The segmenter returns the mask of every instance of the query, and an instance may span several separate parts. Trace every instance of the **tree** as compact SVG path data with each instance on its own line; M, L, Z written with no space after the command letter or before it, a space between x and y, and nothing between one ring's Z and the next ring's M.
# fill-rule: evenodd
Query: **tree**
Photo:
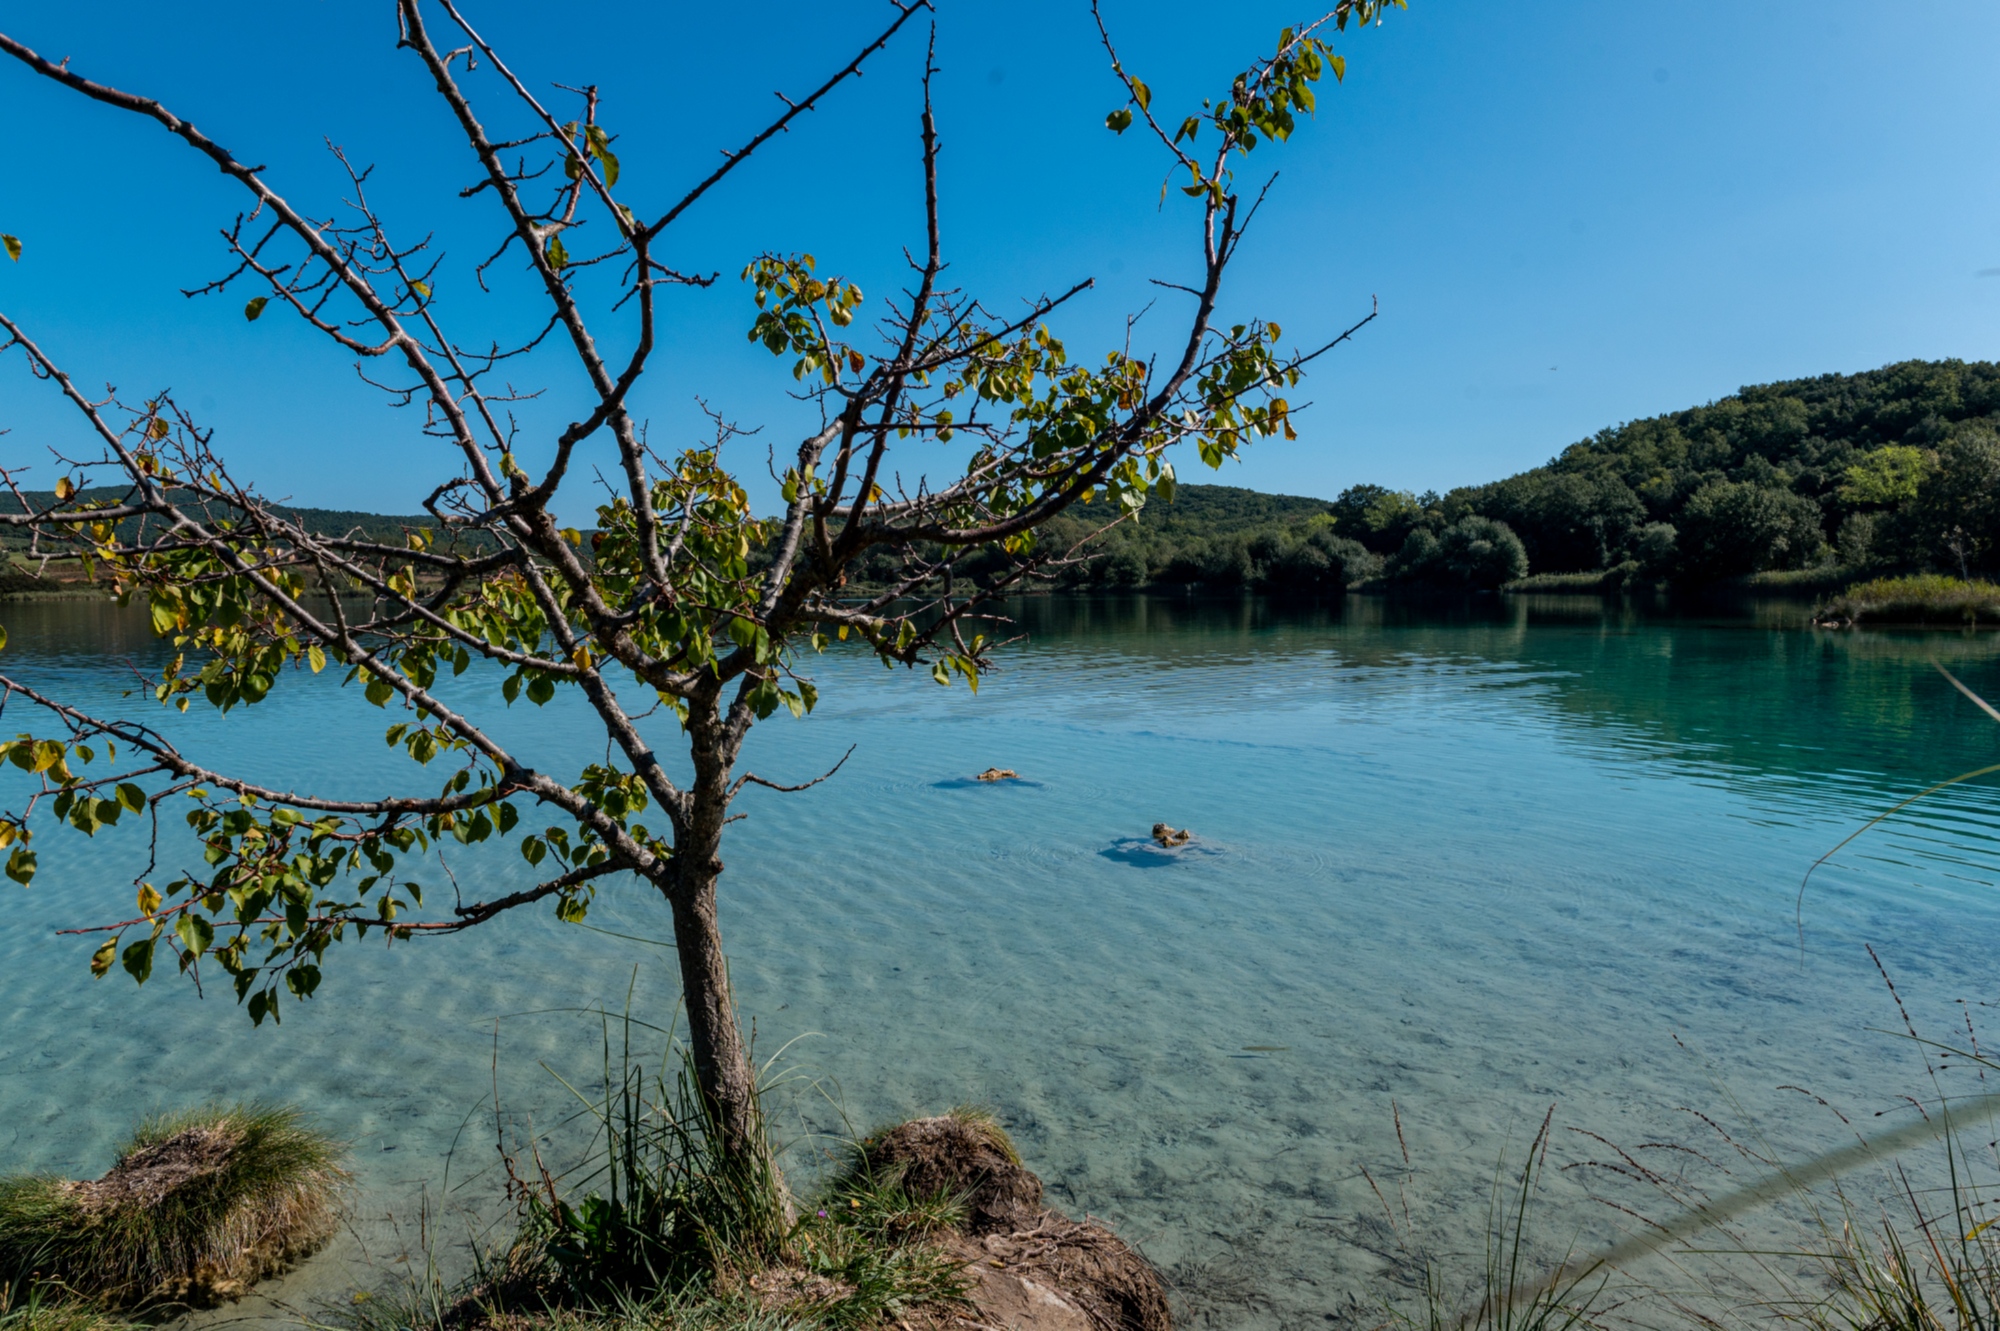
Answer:
M1683 510L1678 540L1686 570L1696 578L1725 576L1774 568L1789 569L1811 566L1827 553L1818 504L1785 490L1743 482L1714 482L1695 492Z
M259 785L188 752L144 717L91 715L5 675L0 690L38 705L49 726L0 746L40 787L0 823L9 876L30 882L38 823L52 817L84 833L147 812L179 800L208 867L157 887L141 872L133 918L106 924L91 969L147 980L162 955L192 976L220 968L256 1023L315 993L334 946L380 932L394 942L461 931L539 902L578 922L599 890L634 883L671 909L695 1077L726 1151L742 1158L766 1151L716 920L723 830L746 783L786 790L740 766L753 723L816 704L805 661L836 638L974 689L995 647L978 629L989 602L1072 553L1036 542L1045 523L1094 498L1118 521L1174 482L1167 450L1189 442L1212 468L1260 435L1291 432L1283 389L1373 315L1311 352L1282 352L1276 324L1218 319L1222 282L1256 208L1236 190L1234 165L1260 143L1289 139L1325 71L1344 71L1326 38L1388 0L1343 0L1318 22L1292 30L1197 114L1165 122L1098 24L1125 101L1105 123L1150 132L1192 209L1197 255L1184 325L1155 357L1114 349L1094 364L1072 359L1047 322L1088 280L1007 318L945 282L940 156L927 59L918 124L925 209L909 287L861 340L863 293L801 253L748 256L749 336L786 362L822 420L784 462L781 514L760 520L724 454L733 430L669 456L651 446L628 404L658 344L661 288L713 282L674 271L663 258L673 223L897 37L930 4L909 0L858 54L650 220L622 201L622 164L596 88L579 91L573 119L545 106L449 0L395 0L400 43L423 66L478 168L467 193L497 210L498 249L474 274L447 265L372 208L363 170L350 167L354 221L316 222L274 182L156 100L101 85L1 34L0 51L80 96L156 121L242 188L254 206L224 232L232 267L202 291L247 293L246 318L283 311L308 323L399 402L424 405L424 433L448 464L403 543L313 529L229 470L211 433L173 395L93 401L10 313L0 312L7 342L82 415L101 452L59 459L52 503L29 503L14 467L3 474L23 508L0 521L83 557L120 597L140 596L178 653L151 689L161 706L251 707L303 671L342 668L360 706L400 710L385 735L417 768L414 788L354 800ZM517 457L501 385L543 341L464 336L456 323L489 282L507 281L506 259L545 305L549 343L572 356L587 388L536 474ZM607 760L564 775L536 770L495 735L494 716L521 699L543 705L564 689L582 695L608 739ZM423 918L421 882L437 845L514 837L538 884ZM593 449L615 484L589 532L562 526L557 507ZM959 441L963 469L939 480L897 466L898 443ZM655 705L676 722L692 776L671 780L656 753ZM1005 554L1005 567L977 588L954 576L955 561L983 550ZM842 595L852 571L867 566L887 583L864 600ZM470 671L474 700L447 703L437 681ZM612 357L594 328L617 319L628 350ZM607 295L578 274L623 272Z
M1519 537L1533 566L1541 572L1570 572L1604 568L1616 563L1645 517L1644 505L1628 486L1614 476L1536 470L1486 486L1469 498L1472 510L1506 524Z
M1987 421L1962 422L1940 446L1934 464L1927 469L1907 518L1916 558L1967 578L1973 570L1990 570L2000 552L2000 431Z
M1356 540L1377 553L1392 554L1399 549L1412 531L1423 522L1425 511L1414 494L1408 491L1393 491L1374 484L1361 484L1346 488L1328 508L1339 534Z
M1528 574L1529 560L1522 542L1505 523L1474 514L1466 516L1437 533L1422 527L1412 532L1385 571L1390 580L1444 587L1490 591Z

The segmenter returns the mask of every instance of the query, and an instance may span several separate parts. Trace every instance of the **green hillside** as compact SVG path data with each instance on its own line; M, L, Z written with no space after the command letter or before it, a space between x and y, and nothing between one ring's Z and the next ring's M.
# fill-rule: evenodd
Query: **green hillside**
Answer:
M1570 446L1548 464L1500 481L1387 504L1374 492L1379 511L1398 510L1397 525L1343 520L1339 528L1387 554L1408 539L1407 524L1448 526L1472 514L1504 522L1520 539L1533 572L1612 570L1688 583L1831 564L1856 572L1895 569L1975 574L2000 566L2000 365L1954 361L1905 362L1873 371L1753 386L1708 405L1627 423ZM1367 487L1356 487L1339 501L1346 508Z

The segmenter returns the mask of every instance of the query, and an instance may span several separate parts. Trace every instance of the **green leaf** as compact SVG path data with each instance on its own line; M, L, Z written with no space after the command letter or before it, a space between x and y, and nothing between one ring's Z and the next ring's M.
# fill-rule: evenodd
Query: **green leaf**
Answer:
M1133 119L1132 112L1128 109L1121 108L1107 115L1105 125L1115 133L1122 134L1131 124Z
M527 697L538 706L545 704L552 699L555 689L553 681L545 675L537 675L527 684Z
M545 252L547 260L552 267L559 270L567 266L569 259L566 249L559 235L551 237L546 245Z
M154 939L146 938L126 947L122 955L123 968L134 977L136 982L142 984L150 977L154 950Z
M503 803L498 806L497 812L499 829L504 834L511 831L518 822L519 814L513 805L507 803Z
M146 796L144 790L135 784L127 782L118 785L115 791L117 802L131 812L136 813L143 811L146 803Z
M244 312L247 321L256 321L262 314L268 302L268 297L258 296L247 302Z
M35 874L37 858L35 853L23 847L17 847L9 858L5 870L7 877L26 887Z
M185 949L191 954L197 957L206 952L213 942L214 932L212 924L205 918L190 912L182 914L175 931Z
M94 978L102 978L109 970L116 956L117 940L113 938L105 941L93 954L90 961L90 969Z
M309 665L313 673L317 674L325 668L327 658L324 651L319 645L314 645L308 648L307 657Z
M365 688L365 698L371 703L379 707L384 706L394 693L394 689L386 680L371 676Z
M1133 77L1131 84L1135 98L1142 110L1148 109L1150 105L1151 94L1148 85Z
M4 248L10 260L18 262L22 252L22 243L15 235L0 233L0 246Z

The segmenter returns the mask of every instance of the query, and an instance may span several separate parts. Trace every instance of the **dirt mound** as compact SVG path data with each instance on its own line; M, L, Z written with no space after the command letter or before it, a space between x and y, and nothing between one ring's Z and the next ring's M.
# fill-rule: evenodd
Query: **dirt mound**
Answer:
M961 1110L948 1115L909 1121L873 1139L866 1148L870 1168L901 1170L905 1187L917 1192L949 1191L967 1199L966 1231L948 1242L972 1284L969 1309L933 1309L932 1326L957 1330L1004 1327L1012 1331L1172 1331L1173 1321L1163 1281L1150 1262L1100 1224L1074 1221L1041 1205L1042 1181L1022 1165L1004 1131L985 1115Z
M172 1195L192 1189L218 1177L228 1168L244 1134L232 1123L192 1126L159 1142L128 1154L99 1180L65 1183L64 1189L86 1213L93 1214L123 1206L155 1208Z
M1095 1223L1074 1221L1046 1209L1037 1215L1031 1227L964 1240L954 1248L968 1262L967 1273L975 1282L972 1301L989 1322L1023 1331L1172 1331L1173 1320L1164 1285L1153 1266L1110 1231Z
M979 1114L957 1113L912 1120L887 1131L865 1145L865 1160L870 1171L899 1170L904 1187L915 1194L947 1192L964 1198L968 1211L968 1227L975 1235L1005 1230L1037 1212L1043 1191L1039 1178L1022 1166L1005 1132Z

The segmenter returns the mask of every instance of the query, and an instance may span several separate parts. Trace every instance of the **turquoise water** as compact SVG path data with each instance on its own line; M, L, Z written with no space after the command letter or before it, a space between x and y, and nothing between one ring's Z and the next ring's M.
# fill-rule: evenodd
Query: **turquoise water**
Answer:
M1108 1218L1168 1269L1193 1325L1304 1326L1369 1313L1395 1289L1402 1257L1364 1170L1408 1192L1412 1226L1446 1249L1474 1245L1496 1159L1556 1106L1559 1121L1635 1142L1731 1098L1780 1148L1802 1152L1830 1139L1830 1121L1781 1085L1802 1084L1864 1117L1918 1086L1921 1071L1864 945L1873 944L1921 1023L1942 1030L1988 997L2000 926L2000 800L1991 786L1962 786L1918 805L1842 852L1794 909L1804 868L1863 821L1929 783L2000 759L2000 733L1930 667L1934 656L1990 696L2000 695L2000 642L1991 636L1816 633L1781 606L1722 618L1648 616L1582 599L1523 598L1434 613L1357 597L1334 607L1134 598L1030 600L1015 609L1026 638L975 697L838 652L819 663L820 711L759 726L747 766L779 782L813 777L855 745L838 777L801 795L749 790L725 851L722 923L760 1051L817 1078L824 1094L787 1093L789 1121L826 1128L838 1103L857 1126L973 1100L998 1110L1060 1205ZM356 1143L362 1218L346 1250L390 1251L458 1140L448 1202L490 1198L494 1086L513 1124L561 1146L565 1096L542 1066L586 1076L598 1053L596 1027L561 1010L635 999L654 1018L671 1011L671 954L526 914L466 936L334 956L319 997L256 1031L230 1002L171 981L88 980L89 943L53 931L127 913L144 833L128 824L93 841L47 832L35 887L0 894L0 1165L95 1172L137 1114L209 1097L301 1100ZM163 719L188 751L329 792L417 784L375 737L385 719L321 678L229 716ZM105 605L5 606L8 672L107 708L155 651L139 617ZM601 756L584 717L556 705L512 712L501 729L546 768ZM665 937L665 909L640 893L605 893L590 922L640 939ZM450 858L470 896L527 882L512 853ZM1569 1175L1552 1192L1593 1235L1606 1223ZM1194 848L1168 856L1144 840L1156 820L1195 830ZM293 1279L294 1292L349 1279L338 1259ZM993 764L1021 772L1021 784L981 785L966 778Z

